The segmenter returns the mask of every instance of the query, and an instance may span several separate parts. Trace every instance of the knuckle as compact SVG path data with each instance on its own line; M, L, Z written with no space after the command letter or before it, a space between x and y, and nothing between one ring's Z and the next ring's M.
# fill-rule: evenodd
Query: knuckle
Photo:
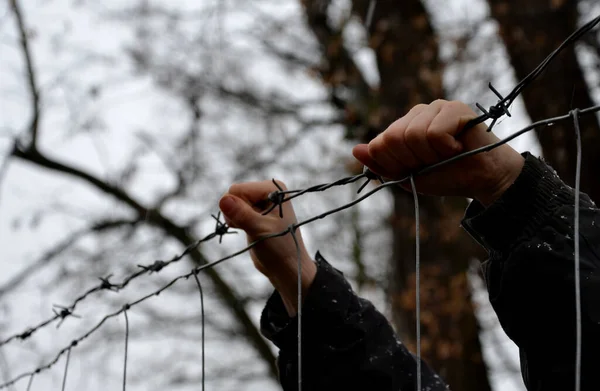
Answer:
M410 124L407 128L404 133L404 139L406 143L412 143L420 139L423 135L424 131L419 126Z
M382 143L389 146L390 145L394 145L402 141L402 136L403 130L401 129L389 129L387 130L381 134Z
M240 194L243 188L243 184L239 183L233 183L229 188L228 193L233 194L233 195Z
M426 133L426 137L428 141L433 142L437 142L442 140L445 139L446 130L437 126L431 126L427 129Z
M368 145L368 152L371 157L376 156L382 149L385 142L384 140L385 134L385 132L380 134L371 141Z
M423 103L421 103L416 105L410 110L413 111L420 111L428 107L428 105Z
M444 108L448 110L455 111L464 111L465 107L469 109L470 111L470 109L467 105L462 102L455 100L451 101L449 101L447 105Z

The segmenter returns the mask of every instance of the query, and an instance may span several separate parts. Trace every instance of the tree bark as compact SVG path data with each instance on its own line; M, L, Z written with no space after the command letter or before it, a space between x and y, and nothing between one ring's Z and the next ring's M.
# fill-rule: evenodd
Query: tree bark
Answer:
M326 14L329 1L303 0L308 24L321 46L323 57L320 75L332 92L332 102L346 113L349 137L368 141L416 104L427 103L444 96L442 84L443 68L438 58L437 40L424 8L419 0L395 1L377 1L369 31L370 45L375 52L381 82L378 90L368 88L352 58L345 50L341 40L341 32L328 25ZM466 274L470 259L483 255L482 249L459 227L467 203L466 199L421 197L421 274L421 331L422 357L456 390L490 390L486 366L482 359L478 322L475 316ZM394 239L391 261L393 272L389 279L394 324L403 341L414 353L416 336L415 275L415 225L413 196L397 188L394 192L394 213L391 219ZM371 0L353 0L353 13L365 22ZM334 95L338 88L352 90L351 99L341 100Z
M492 16L499 22L499 33L504 42L517 78L521 80L568 37L578 26L577 0L529 0L525 2L518 0L489 0ZM574 44L564 50L535 82L522 92L526 108L532 120L535 121L564 114L575 108L586 108L594 104L584 77L584 73L577 59ZM576 139L572 122L562 122L536 132L542 148L544 157L557 171L560 177L573 187L575 181ZM600 168L600 154L598 150L600 143L600 126L595 116L590 116L581 119L582 148L582 166L581 189L597 202L600 201L600 184L597 173Z

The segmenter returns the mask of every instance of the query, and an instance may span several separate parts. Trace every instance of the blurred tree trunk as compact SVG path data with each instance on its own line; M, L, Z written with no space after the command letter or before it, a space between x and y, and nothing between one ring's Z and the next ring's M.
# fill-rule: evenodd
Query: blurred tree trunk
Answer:
M330 25L327 16L328 1L303 0L308 24L321 46L323 57L318 72L331 93L331 101L346 114L348 137L368 141L416 104L427 103L444 96L442 84L442 65L438 58L437 40L424 7L419 0L410 0L399 2L377 1L369 31L370 45L375 52L381 82L378 90L370 88L352 58L343 45L341 29ZM474 313L466 272L471 258L484 256L481 250L459 225L467 203L466 199L421 197L421 270L422 350L423 358L456 390L490 390L486 367L482 358L478 323ZM414 203L411 195L399 189L394 189L395 207L391 220L394 238L391 262L393 273L390 277L390 289L394 324L404 342L415 352L415 242ZM354 0L352 13L364 22L371 0Z
M499 32L504 42L517 77L521 80L578 27L577 0L529 0L525 3L520 0L489 0L492 15L499 22ZM573 44L562 52L539 79L523 91L523 96L528 113L533 121L539 120L564 114L573 108L586 108L594 104L581 67L577 59L574 47ZM574 186L576 151L574 127L571 120L548 128L537 130L537 135L543 150L544 157L557 171L562 179ZM581 186L583 191L589 194L596 202L600 201L600 183L596 174L600 168L600 154L598 150L600 143L600 127L595 116L590 116L581 119L582 142L583 146Z

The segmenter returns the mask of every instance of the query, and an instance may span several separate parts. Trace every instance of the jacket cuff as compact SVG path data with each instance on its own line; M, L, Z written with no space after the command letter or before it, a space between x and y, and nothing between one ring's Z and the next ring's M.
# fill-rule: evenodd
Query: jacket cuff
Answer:
M313 346L318 346L319 342L327 339L333 330L346 319L346 315L351 304L351 298L355 296L349 284L341 272L334 268L317 252L316 257L317 271L314 281L308 290L302 306L302 329L303 339L308 338ZM290 318L278 292L274 291L263 310L260 322L262 334L282 350L297 349L297 344L298 325L297 316Z
M572 188L563 183L554 170L541 160L527 152L522 154L525 159L524 167L514 184L495 202L486 209L482 204L474 200L467 209L462 224L464 229L478 242L492 253L504 254L521 241L530 237L540 228L543 223L556 209L565 204L574 202L574 196Z

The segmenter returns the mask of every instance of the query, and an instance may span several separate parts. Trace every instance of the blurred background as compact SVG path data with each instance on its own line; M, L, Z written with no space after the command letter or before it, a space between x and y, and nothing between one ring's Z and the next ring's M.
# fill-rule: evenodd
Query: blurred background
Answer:
M213 230L218 198L233 182L279 178L291 188L299 188L362 172L349 152L356 142L366 142L415 105L443 97L488 107L498 100L488 87L489 81L504 95L579 26L600 13L600 4L592 0L167 0L0 0L0 336L1 340L51 316L54 304L67 305L80 293L111 274L113 283L157 259L168 259ZM487 255L459 226L468 199L420 197L422 254L422 354L455 390L523 390L516 348L503 333L491 308L477 266ZM318 250L388 317L406 344L415 350L414 205L410 194L397 190L380 192L359 205L302 228L310 253ZM205 291L207 390L278 390L275 363L276 349L259 335L258 318L271 289L245 253L199 275ZM180 282L159 296L129 310L129 329L128 390L198 390L201 381L200 302L194 280ZM244 247L244 235L227 235L221 244L211 240L179 262L161 271L136 280L120 293L104 291L86 300L59 328L48 326L24 341L15 341L0 348L0 382L44 364L108 313L152 291L190 269ZM495 129L503 137L530 123L600 102L600 35L597 29L564 51L512 107L512 115ZM119 388L122 381L125 319L121 316L110 320L71 352L67 389L103 390ZM544 156L571 186L575 171L575 139L571 123L562 123L518 138L510 144L518 150ZM600 123L597 116L582 120L583 152L582 190L600 202L600 184L595 175L600 166ZM294 204L302 220L352 200L360 183L298 198ZM31 390L59 387L63 379L64 356L56 366L34 378ZM27 378L11 389L26 389Z

